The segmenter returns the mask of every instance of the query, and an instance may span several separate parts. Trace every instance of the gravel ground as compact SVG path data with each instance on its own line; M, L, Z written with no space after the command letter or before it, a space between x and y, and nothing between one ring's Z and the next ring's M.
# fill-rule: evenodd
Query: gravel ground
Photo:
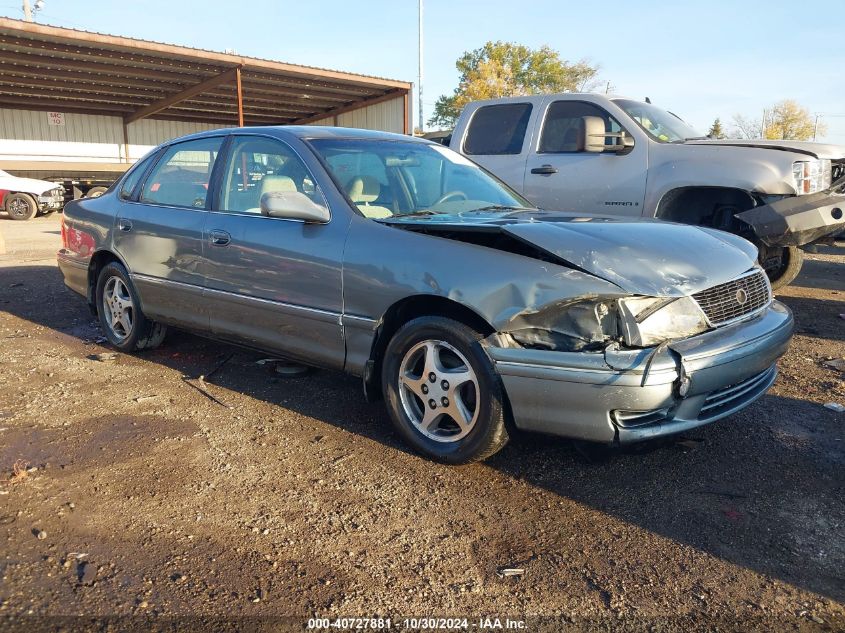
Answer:
M289 379L258 363L260 355L173 331L159 350L110 359L84 301L64 289L53 258L60 238L56 216L25 222L0 221L0 352L0 625L28 631L82 622L57 616L129 616L122 623L178 622L199 629L197 617L260 618L233 621L258 627L276 617L300 628L310 616L388 616L399 622L406 616L468 616L473 629L481 616L527 618L529 628L593 627L665 630L713 629L845 630L845 415L822 407L827 402L845 403L844 374L823 364L826 359L845 357L845 249L832 247L808 256L803 275L779 297L795 311L798 330L772 392L740 414L677 439L595 459L583 456L567 440L523 435L487 463L463 467L439 466L410 453L393 433L380 403L366 404L358 380L325 370ZM185 380L215 371L206 384L216 403ZM522 567L525 575L499 577L501 567Z

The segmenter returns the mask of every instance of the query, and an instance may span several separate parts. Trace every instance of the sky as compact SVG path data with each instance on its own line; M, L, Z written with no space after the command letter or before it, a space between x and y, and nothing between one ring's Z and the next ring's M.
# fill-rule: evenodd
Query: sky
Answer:
M488 40L510 41L534 47L548 44L567 61L585 59L600 66L601 91L610 83L613 92L639 99L649 97L653 103L672 111L705 133L717 116L727 128L735 114L759 120L764 109L783 99L795 99L828 126L824 141L845 144L845 54L840 0L821 0L805 5L794 0L703 0L696 2L536 0L424 0L424 117L429 118L438 95L451 93L459 81L454 62L463 52L480 47ZM47 0L36 19L43 23L222 51L231 48L239 54L417 82L418 68L418 0L332 0L241 2L226 0ZM0 0L0 15L21 18L20 0Z

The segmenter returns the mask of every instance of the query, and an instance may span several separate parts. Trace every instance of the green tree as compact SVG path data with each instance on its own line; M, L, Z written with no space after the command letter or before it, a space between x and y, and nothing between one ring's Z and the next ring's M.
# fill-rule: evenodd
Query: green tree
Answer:
M543 93L587 90L594 85L598 68L584 60L572 63L561 59L559 53L548 46L532 49L526 46L508 42L487 42L483 47L464 53L455 64L460 74L459 83L452 95L442 95L436 101L433 115L427 123L432 126L453 127L465 104L475 100Z
M720 118L716 118L709 131L708 132L708 136L715 139L723 139L727 138L726 134L723 129Z
M807 109L793 100L783 100L774 105L767 113L764 129L764 135L765 139L782 140L808 140L813 138L816 133L822 135L826 134L826 126L820 123L816 129L816 122Z

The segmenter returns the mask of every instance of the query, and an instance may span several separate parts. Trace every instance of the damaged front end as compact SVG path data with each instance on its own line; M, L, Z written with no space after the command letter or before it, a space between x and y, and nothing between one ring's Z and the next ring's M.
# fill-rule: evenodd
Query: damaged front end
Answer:
M631 348L651 347L667 341L689 337L706 331L709 327L706 316L699 305L690 297L594 297L566 301L519 313L500 329L499 336L507 336L523 348L571 352L583 352L600 351L613 344Z
M590 297L555 304L516 315L501 330L483 342L504 383L519 428L603 443L632 442L677 433L715 421L740 410L764 394L778 375L774 362L785 352L792 330L792 315L786 307L771 300L770 289L761 294L754 310L734 319L724 312L724 303L713 300L715 291L684 297ZM766 277L757 267L719 290L745 299L752 294L755 282ZM717 313L725 321L715 322Z
M735 217L749 225L763 244L770 247L803 246L839 232L845 229L845 158L835 164L832 169L834 176L838 176L833 185L824 190L787 197L780 197L765 204L736 214Z

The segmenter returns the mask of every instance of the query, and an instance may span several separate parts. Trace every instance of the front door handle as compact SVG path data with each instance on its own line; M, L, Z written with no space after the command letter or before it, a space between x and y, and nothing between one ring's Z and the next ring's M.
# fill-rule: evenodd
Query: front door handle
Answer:
M128 232L132 230L132 222L126 219L120 218L118 221L118 229L124 232Z
M531 174L548 175L558 173L558 169L557 169L551 165L546 164L539 167L532 168L530 171Z
M219 246L225 246L229 244L231 240L231 235L225 231L219 230L211 230L209 233L209 238L212 245Z

